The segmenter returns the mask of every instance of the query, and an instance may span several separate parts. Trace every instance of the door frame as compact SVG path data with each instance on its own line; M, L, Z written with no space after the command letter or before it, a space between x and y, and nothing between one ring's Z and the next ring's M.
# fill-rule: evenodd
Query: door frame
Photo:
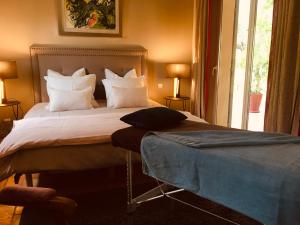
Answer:
M257 15L257 6L258 0L250 0L250 13L249 18L247 46L246 59L245 73L244 92L243 104L241 129L247 129L248 127L249 109L250 93L252 73L254 51L255 41L256 19ZM230 95L228 115L228 126L231 127L232 117L232 112L234 81L235 72L236 54L237 36L238 30L238 26L239 4L240 0L236 0L236 8L234 24L234 38L233 42L234 42L232 50L232 58L230 74L231 77L230 82Z

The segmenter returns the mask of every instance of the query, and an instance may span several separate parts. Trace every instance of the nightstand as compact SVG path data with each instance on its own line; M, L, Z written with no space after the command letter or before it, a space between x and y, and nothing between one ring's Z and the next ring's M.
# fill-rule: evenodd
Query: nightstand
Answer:
M186 97L186 96L179 97L167 96L166 98L165 96L166 105L169 109L171 106L171 102L176 101L174 102L179 101L183 102L182 103L182 108L184 112L186 109L187 102L190 100L190 97Z
M9 134L13 126L13 121L4 121L0 122L0 143L1 141L1 140Z
M0 104L0 108L5 107L10 107L12 109L14 116L16 120L19 118L20 104L20 102L16 100L10 100L12 101L8 101L5 103Z

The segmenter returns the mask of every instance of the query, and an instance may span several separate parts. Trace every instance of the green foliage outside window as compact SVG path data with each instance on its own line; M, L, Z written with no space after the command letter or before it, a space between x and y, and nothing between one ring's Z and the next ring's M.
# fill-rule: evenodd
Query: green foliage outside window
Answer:
M254 50L253 61L251 85L251 92L257 93L261 93L266 91L266 86L268 73L269 61L269 55L271 39L272 19L272 14L273 0L265 0L262 7L257 7L257 15L255 31L255 37ZM246 67L247 45L248 32L248 28L242 26L244 25L239 23L239 27L241 27L241 30L238 34L238 39L237 48L239 51L237 57L237 65L241 70Z
M251 92L258 93L265 92L267 80L269 64L269 56L271 39L272 19L272 14L273 0L265 0L263 7L257 9L257 15L256 24L254 52L253 65L252 75Z

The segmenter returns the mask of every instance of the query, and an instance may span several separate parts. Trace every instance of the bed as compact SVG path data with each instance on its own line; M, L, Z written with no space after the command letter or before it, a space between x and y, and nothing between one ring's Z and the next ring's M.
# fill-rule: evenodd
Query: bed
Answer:
M174 192L184 189L228 207L251 217L264 224L271 225L294 225L299 224L300 218L300 169L299 165L300 159L300 138L282 134L275 134L234 130L212 125L199 123L193 124L187 121L175 129L153 132L133 127L121 129L112 135L113 144L133 152L141 153L144 173L162 183L157 187L142 195L133 198L130 188L128 204L133 209L145 201L151 200L161 196L171 197ZM127 182L131 183L131 175L129 170ZM123 140L131 140L130 145ZM228 222L237 224L224 218ZM130 168L130 156L128 160Z
M122 116L141 108L131 108L117 109L113 110L105 107L105 92L101 81L104 77L104 68L108 68L119 74L123 74L134 67L139 75L146 75L146 59L147 51L141 47L124 47L109 49L85 48L76 48L55 46L39 45L33 45L30 49L33 75L34 99L35 104L22 121L15 121L14 130L17 135L13 138L10 134L1 144L0 147L2 148L0 160L0 181L8 177L14 175L27 174L28 185L32 185L29 174L47 171L71 171L95 169L119 165L125 165L127 154L124 149L118 148L112 146L110 136L114 131L129 126L118 119ZM99 105L97 108L90 110L82 110L50 113L47 107L48 98L44 76L47 70L51 69L65 74L69 74L80 67L84 67L90 73L96 74L97 78L96 89L94 95ZM93 125L90 120L98 121L109 128L103 131L98 127L99 134L87 143L84 138L68 143L62 143L56 140L40 143L34 138L37 134L45 132L48 128L52 126L51 123L70 123L69 129L85 130L89 132L89 122L92 127ZM17 146L14 142L14 138L18 140L26 142L25 138L30 139L30 144ZM20 127L25 120L29 126L28 132L21 129L17 132L20 123ZM51 130L53 135L59 136L59 131ZM8 148L14 148L13 152L5 153ZM149 106L156 106L159 104L151 101ZM73 127L81 121L81 127ZM77 121L74 124L71 120ZM191 118L196 119L190 115Z

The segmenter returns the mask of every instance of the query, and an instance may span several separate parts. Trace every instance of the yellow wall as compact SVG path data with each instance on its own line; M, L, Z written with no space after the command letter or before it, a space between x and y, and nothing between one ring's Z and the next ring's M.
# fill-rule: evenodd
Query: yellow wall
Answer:
M0 59L17 59L18 74L19 78L15 80L7 80L6 84L8 98L14 98L20 100L25 111L29 109L33 103L33 97L31 71L29 52L29 46L35 43L90 47L101 47L117 45L125 45L129 44L140 45L148 49L149 63L148 68L150 84L150 97L160 102L163 102L163 96L172 94L172 79L164 79L165 73L163 64L167 62L191 62L191 49L193 13L193 0L178 1L170 0L123 0L122 14L123 34L122 38L115 38L62 36L58 34L58 20L59 14L57 6L57 0L11 0L0 2L0 25L1 29L0 42ZM182 94L189 95L190 82L186 79L182 84ZM0 109L0 119L11 116L10 112L7 110ZM164 88L160 89L156 88L158 83L163 83Z

